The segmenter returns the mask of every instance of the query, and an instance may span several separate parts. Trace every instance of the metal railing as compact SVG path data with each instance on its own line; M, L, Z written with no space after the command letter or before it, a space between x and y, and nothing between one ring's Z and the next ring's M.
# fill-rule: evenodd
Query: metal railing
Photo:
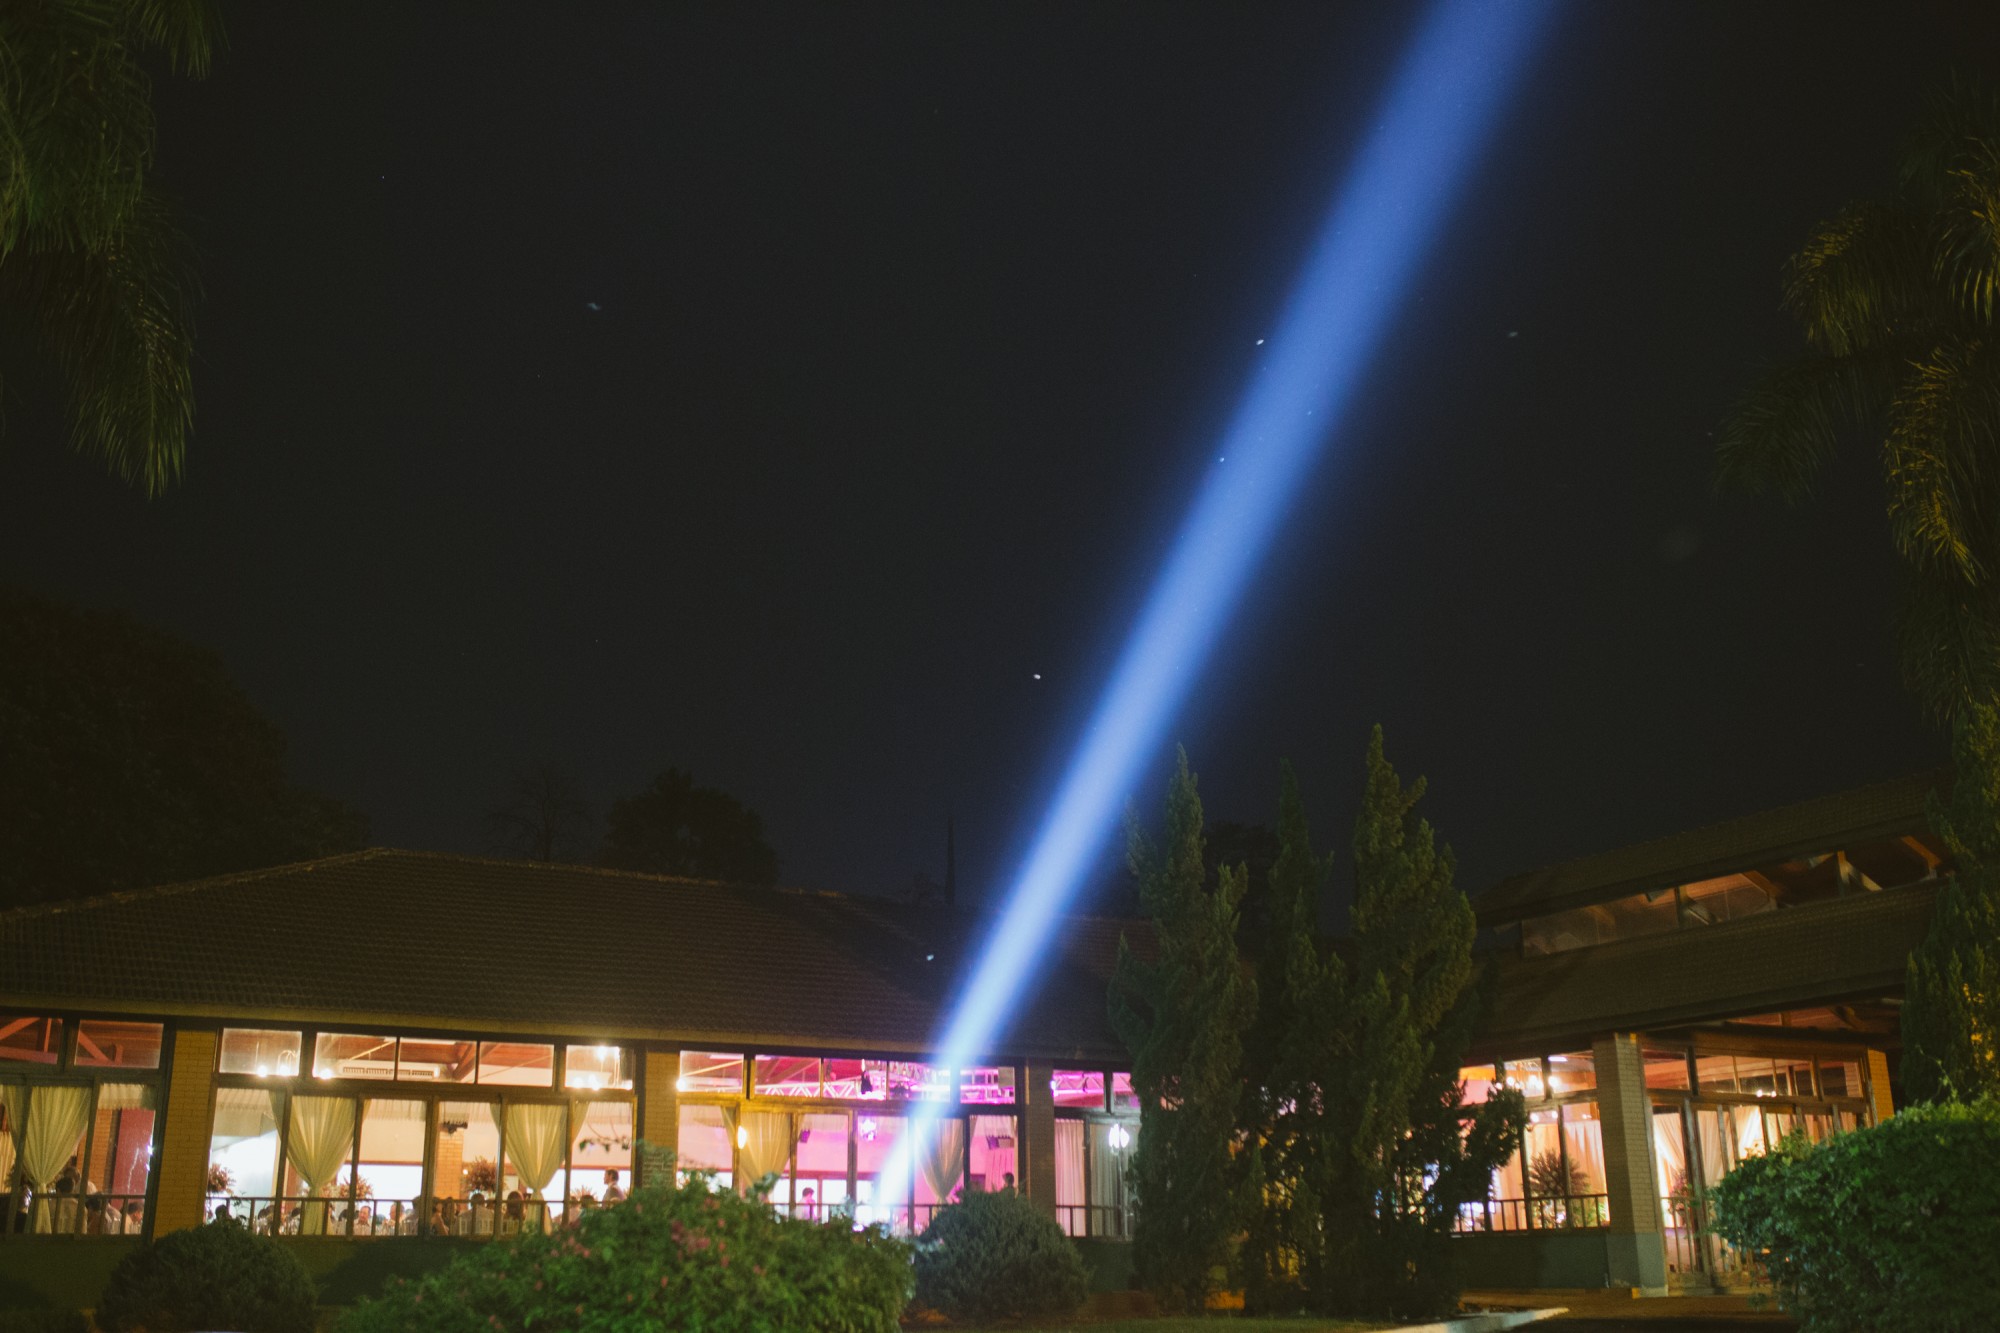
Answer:
M46 1191L38 1195L25 1189L11 1194L0 1194L0 1235L53 1235L86 1237L141 1234L144 1226L145 1198L144 1194L120 1195L97 1192L81 1195L65 1192Z
M1608 1193L1551 1197L1492 1199L1469 1202L1461 1207L1451 1229L1456 1234L1574 1229L1598 1229L1609 1227L1610 1217Z
M1063 1205L1056 1208L1058 1224L1068 1236L1124 1240L1131 1239L1131 1214L1128 1208L1118 1205Z

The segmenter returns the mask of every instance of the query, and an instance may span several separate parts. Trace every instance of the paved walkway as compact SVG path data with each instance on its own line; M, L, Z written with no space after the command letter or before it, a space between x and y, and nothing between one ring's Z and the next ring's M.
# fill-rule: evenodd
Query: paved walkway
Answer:
M1747 1296L1678 1296L1646 1298L1608 1292L1567 1293L1491 1292L1466 1292L1463 1299L1469 1305L1509 1308L1566 1306L1568 1313L1543 1325L1553 1333L1679 1333L1786 1333L1795 1327L1792 1321L1770 1307L1755 1309Z

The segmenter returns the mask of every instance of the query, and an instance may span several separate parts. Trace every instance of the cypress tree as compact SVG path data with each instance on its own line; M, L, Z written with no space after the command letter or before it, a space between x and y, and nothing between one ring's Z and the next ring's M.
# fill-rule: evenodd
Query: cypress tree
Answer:
M1297 1245L1299 1280L1309 1304L1328 1312L1404 1316L1447 1313L1457 1300L1448 1241L1459 1207L1486 1194L1490 1176L1517 1144L1526 1111L1518 1093L1501 1092L1477 1108L1463 1107L1459 1070L1477 1013L1474 913L1454 881L1454 858L1414 810L1426 787L1421 778L1406 789L1387 760L1379 726L1367 747L1367 786L1352 845L1356 892L1348 937L1339 950L1324 949L1303 930L1293 935L1284 976L1291 1016L1283 1058L1287 1085L1300 1090L1279 1139L1288 1142L1290 1204L1317 1209L1317 1228L1287 1226Z
M1955 858L1954 871L1941 887L1926 940L1909 958L1902 1023L1905 1046L1902 1068L1905 1097L1914 1102L1973 1100L2000 1090L2000 908L2000 710L1985 703L1962 711L1954 729L1954 780L1949 803L1932 796L1928 818Z
M1239 1177L1233 1159L1241 1097L1242 1036L1255 1011L1256 987L1240 966L1235 941L1237 909L1248 883L1244 867L1223 868L1213 893L1205 886L1201 802L1183 750L1168 790L1164 841L1153 847L1134 822L1128 844L1142 909L1154 926L1154 947L1144 960L1122 938L1111 993L1111 1019L1132 1055L1132 1076L1142 1118L1128 1167L1137 1205L1133 1260L1138 1279L1168 1309L1201 1310L1241 1219Z

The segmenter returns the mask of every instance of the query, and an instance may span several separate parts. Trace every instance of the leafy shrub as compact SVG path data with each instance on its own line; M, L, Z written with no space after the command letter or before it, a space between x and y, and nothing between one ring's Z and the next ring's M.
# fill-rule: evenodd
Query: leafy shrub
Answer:
M296 1257L278 1241L252 1235L240 1226L224 1220L168 1234L123 1259L113 1271L95 1313L97 1324L108 1333L188 1333L195 1330L233 1330L237 1333L313 1333L316 1319L314 1283Z
M1076 1248L1056 1224L1017 1192L1006 1190L995 1192L970 1191L958 1202L940 1208L920 1238L915 1254L917 1300L954 1318L984 1319L1072 1314L1088 1295L1088 1276Z
M779 1218L760 1200L710 1190L700 1176L684 1186L646 1186L616 1205L585 1211L576 1225L476 1247L419 1281L395 1283L382 1298L356 1305L339 1323L340 1333L510 1333L518 1331L698 1328L707 1333L895 1333L910 1288L908 1247L878 1231L855 1232L845 1220L826 1224Z
M1991 1330L2000 1301L2000 1266L1990 1261L2000 1250L2000 1103L1988 1100L1970 1106L1950 1104L1909 1108L1877 1126L1832 1138L1814 1147L1796 1135L1767 1155L1746 1159L1713 1190L1715 1230L1727 1241L1765 1260L1781 1303L1798 1319L1801 1333L1899 1333L1917 1326L1939 1333Z
M0 1311L0 1333L90 1333L90 1323L81 1311L33 1309L29 1310Z

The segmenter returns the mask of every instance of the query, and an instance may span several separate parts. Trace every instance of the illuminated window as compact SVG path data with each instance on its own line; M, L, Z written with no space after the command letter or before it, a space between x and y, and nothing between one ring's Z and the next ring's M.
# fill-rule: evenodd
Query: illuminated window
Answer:
M1095 1070L1059 1070L1054 1070L1051 1082L1051 1093L1054 1106L1099 1110L1105 1109L1106 1086L1104 1072Z
M1683 1051L1666 1051L1648 1049L1641 1051L1647 1088L1684 1089L1689 1087L1687 1054Z
M1585 1051L1553 1054L1548 1057L1547 1092L1550 1097L1576 1092L1591 1090L1596 1087L1593 1052Z
M1130 1112L1137 1112L1139 1108L1138 1100L1132 1086L1130 1073L1114 1072L1112 1076L1111 1101L1113 1111Z
M1458 1074L1463 1086L1462 1103L1468 1106L1480 1104L1488 1100L1498 1076L1495 1066L1489 1065L1462 1067Z
M962 1068L959 1072L960 1098L963 1103L985 1105L1012 1105L1015 1101L1015 1069L1011 1066Z
M497 1041L482 1041L480 1045L478 1082L484 1085L552 1087L554 1080L554 1047L550 1044Z
M52 1066L59 1062L62 1044L62 1024L60 1018L24 1017L0 1017L0 1060Z
M744 1056L739 1053L725 1053L682 1051L680 1057L677 1089L683 1093L698 1092L742 1094Z
M394 1079L397 1040L392 1036L322 1033L317 1036L312 1074L319 1079Z
M299 1072L300 1033L293 1031L247 1029L223 1029L219 1050L219 1071L226 1074L242 1074L267 1077L291 1076Z
M590 1090L607 1089L629 1089L633 1086L630 1068L622 1048L609 1045L568 1045L565 1052L565 1085L570 1088Z
M683 1181L689 1172L712 1172L716 1186L726 1188L731 1185L734 1156L734 1109L715 1105L683 1104L678 1111L679 1128L676 1163Z
M821 1096L821 1061L816 1057L781 1055L757 1055L753 1063L753 1089L760 1096L811 1098Z
M477 1059L475 1042L439 1038L405 1038L400 1041L397 1063L397 1077L402 1081L470 1083L475 1080Z
M207 1172L207 1205L203 1215L212 1217L219 1207L236 1221L260 1234L272 1234L280 1190L279 1159L280 1143L279 1118L282 1095L265 1088L220 1088L216 1089ZM295 1059L297 1035L291 1034Z
M159 1069L163 1040L162 1024L87 1019L79 1022L75 1058L75 1066L144 1069Z

